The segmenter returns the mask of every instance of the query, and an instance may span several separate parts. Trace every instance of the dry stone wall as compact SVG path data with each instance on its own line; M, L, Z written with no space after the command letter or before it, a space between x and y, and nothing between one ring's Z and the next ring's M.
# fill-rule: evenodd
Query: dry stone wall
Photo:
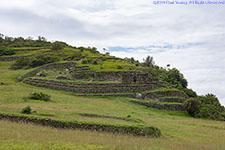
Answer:
M16 60L20 58L25 58L33 56L34 55L28 55L26 56L9 56L5 57L7 56L1 57L0 56L0 61L12 61Z
M43 48L31 48L29 49L15 49L13 50L18 52L19 51L36 51L41 49Z
M153 108L166 110L173 111L184 111L185 109L183 104L163 104L148 102L144 102L131 100L130 102L137 104L143 105L149 107Z
M72 73L72 77L75 79L92 79L96 81L108 81L121 82L121 81L124 83L150 83L155 82L153 81L159 82L159 80L146 73L137 72L133 71L119 71L103 72L85 71L77 71Z
M134 84L112 83L104 83L100 84L94 83L83 84L79 83L65 82L50 80L40 79L30 78L26 80L25 83L35 86L48 88L53 89L62 90L71 92L84 93L124 93L139 92L151 90L153 89L162 87L161 83L157 82L153 82L150 84L142 84L138 83Z
M169 96L178 97L182 97L187 98L187 95L184 94L179 91L156 91L158 92L153 92L145 93L143 94L143 98L146 99L150 98L151 99L162 97Z

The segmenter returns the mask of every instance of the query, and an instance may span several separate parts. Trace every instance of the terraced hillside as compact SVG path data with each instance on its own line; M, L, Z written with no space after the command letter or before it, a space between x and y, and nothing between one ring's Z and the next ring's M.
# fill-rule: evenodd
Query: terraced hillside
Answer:
M224 149L225 146L223 141L225 134L224 122L220 121L214 121L192 118L184 109L183 104L189 97L181 90L170 86L160 78L156 77L149 68L133 63L129 60L117 58L94 52L89 49L80 52L79 48L66 47L62 50L57 51L53 51L49 48L34 48L25 48L17 49L15 55L9 56L1 56L0 58L17 57L6 61L0 61L0 126L0 149L5 149L9 147L12 149L31 149L37 147L41 149L50 149L54 147L57 149ZM35 92L41 92L51 96L50 101L35 100L28 97ZM36 66L42 54L51 57L57 57L56 61ZM22 67L16 64L24 59L23 57L30 59L34 59L30 64L26 64ZM30 114L22 114L21 112L27 105L32 109ZM22 121L33 125L13 123Z

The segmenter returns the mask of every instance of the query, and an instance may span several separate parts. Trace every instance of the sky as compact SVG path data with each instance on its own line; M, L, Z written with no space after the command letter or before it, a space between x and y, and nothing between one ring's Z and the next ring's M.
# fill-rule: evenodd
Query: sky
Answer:
M164 67L168 64L179 69L182 72L189 83L189 87L196 91L200 95L212 93L218 96L222 104L225 105L225 20L225 0L212 0L218 2L224 2L219 4L205 4L201 5L195 4L154 4L156 1L146 0L65 0L0 0L0 33L10 36L17 37L21 36L26 37L30 36L36 38L40 35L46 37L49 41L60 40L75 46L86 46L97 47L100 52L104 47L112 55L120 57L133 57L141 62L147 55L153 56L157 65ZM178 2L189 2L189 0L175 0Z

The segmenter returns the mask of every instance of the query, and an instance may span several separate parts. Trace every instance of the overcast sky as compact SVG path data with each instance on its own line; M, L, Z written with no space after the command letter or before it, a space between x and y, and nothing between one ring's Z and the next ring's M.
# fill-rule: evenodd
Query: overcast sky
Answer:
M5 35L17 37L20 36L26 37L31 36L36 38L39 35L45 36L49 40L60 40L65 41L74 46L93 46L99 49L106 48L113 55L121 57L132 57L141 60L148 55L153 56L157 64L164 67L168 64L179 69L189 81L189 86L200 94L213 93L217 95L224 106L225 104L225 18L225 5L154 5L153 1L147 0L52 0L0 0L0 32Z

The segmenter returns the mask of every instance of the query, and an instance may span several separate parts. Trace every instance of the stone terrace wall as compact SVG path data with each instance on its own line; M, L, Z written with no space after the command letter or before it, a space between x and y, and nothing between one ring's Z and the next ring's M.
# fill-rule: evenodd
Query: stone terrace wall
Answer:
M72 92L81 93L126 93L139 92L151 90L153 89L162 87L161 83L157 82L153 82L149 84L137 84L139 83L133 84L113 83L104 83L100 84L92 83L85 84L68 82L61 82L52 80L48 80L40 79L29 78L29 79L24 82L26 83L35 86L39 87L43 87L52 89L61 90Z
M0 57L0 61L12 61L16 60L20 58L25 58L33 56L34 55L28 55L26 56L9 56L5 57L4 55L4 57Z
M158 80L154 78L150 75L144 73L132 71L117 71L103 72L85 71L78 71L71 74L74 79L85 79L90 78L97 81L113 81L118 82L122 81L124 83L146 83L150 83L154 81L158 81ZM136 81L134 82L134 78Z
M131 100L130 102L142 105L153 108L166 110L173 111L184 111L185 109L183 104L160 104L156 103L146 102L135 101Z
M188 96L184 94L179 91L158 91L156 92L152 92L143 94L144 99L153 98L163 97L168 96L178 97L182 97L187 98Z
M133 83L131 82L136 83L150 83L156 81L158 81L158 79L154 78L150 75L146 73L134 72L132 73L124 73L122 76L122 82L125 83Z
M62 68L69 68L67 69L74 67L75 67L76 63L72 62L66 62L64 63L60 63L48 64L40 67L26 74L25 74L17 79L19 80L17 81L21 81L26 78L29 77L35 76L36 74L42 70L49 70L57 68L57 69Z
M31 49L15 49L13 50L17 52L22 51L36 51L41 49L43 48L35 48Z

